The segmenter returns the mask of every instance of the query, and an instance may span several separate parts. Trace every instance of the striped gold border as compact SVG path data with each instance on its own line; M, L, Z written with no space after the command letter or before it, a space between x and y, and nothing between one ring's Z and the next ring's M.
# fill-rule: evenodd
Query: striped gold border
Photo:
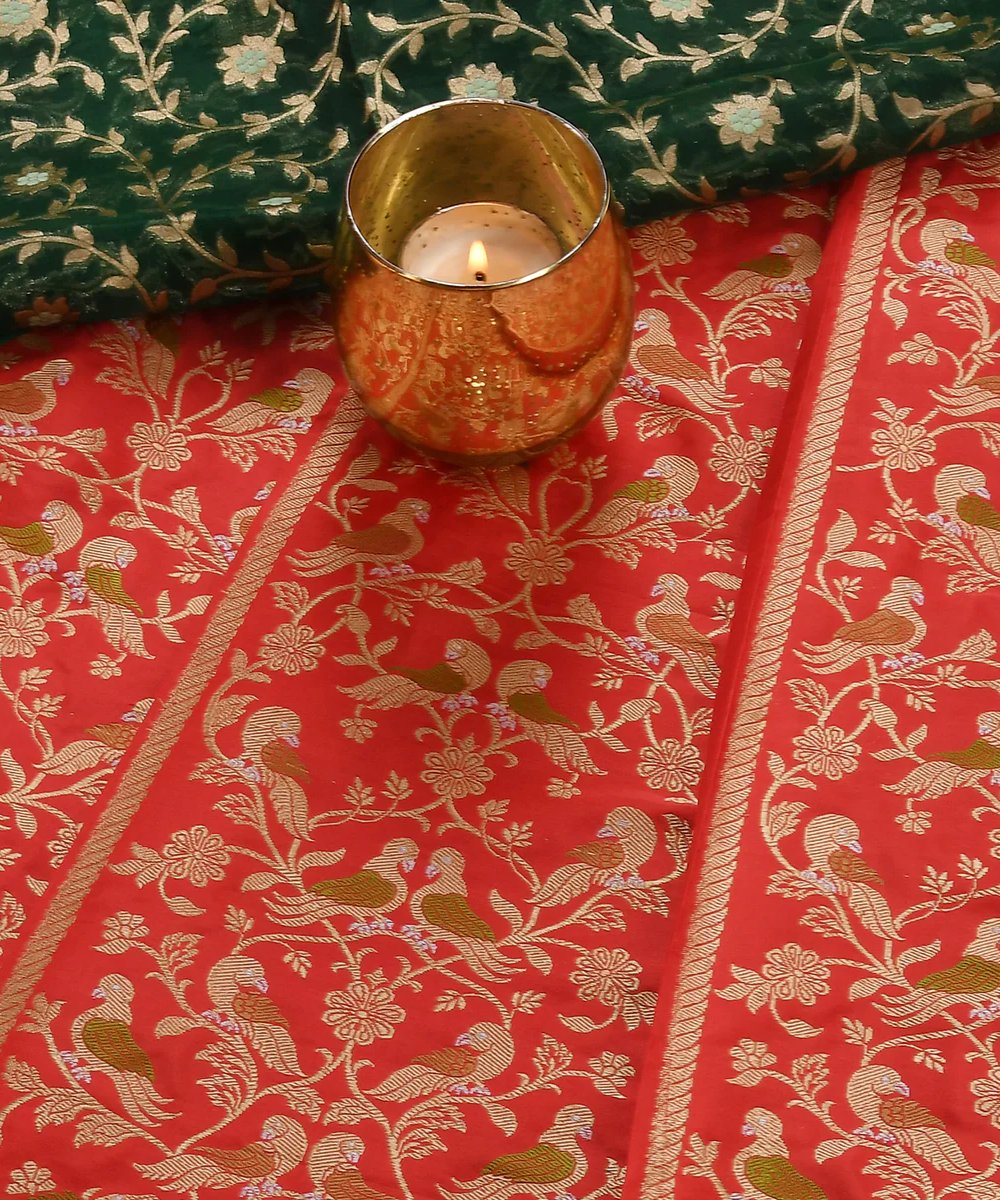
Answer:
M903 175L904 160L896 158L873 169L867 182L816 393L764 596L750 635L751 648L725 747L707 834L707 851L698 877L666 1033L664 1057L655 1094L645 1173L637 1193L641 1200L667 1200L675 1196L699 1051L717 955L725 923L747 809L770 702L831 471L833 457L858 361L895 202Z
M135 757L123 774L77 858L57 890L41 922L25 942L23 951L0 994L0 1040L5 1038L55 952L72 925L83 902L139 808L250 608L307 505L339 462L363 421L363 411L355 394L348 392L341 400L299 471L268 513L253 544L245 555L168 699L153 722Z

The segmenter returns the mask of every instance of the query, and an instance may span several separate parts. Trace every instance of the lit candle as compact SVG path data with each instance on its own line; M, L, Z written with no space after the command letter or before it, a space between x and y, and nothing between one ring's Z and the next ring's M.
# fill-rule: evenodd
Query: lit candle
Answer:
M540 218L513 205L485 202L459 204L442 210L423 221L409 234L401 249L399 264L408 274L439 282L487 286L521 278L542 270L559 260L563 252L554 233Z

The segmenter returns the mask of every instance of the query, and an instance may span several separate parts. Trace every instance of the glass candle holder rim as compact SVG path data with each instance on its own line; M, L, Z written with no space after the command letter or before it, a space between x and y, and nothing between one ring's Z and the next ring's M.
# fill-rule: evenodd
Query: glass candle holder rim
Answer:
M580 129L564 118L540 106L515 100L468 97L434 102L401 114L372 135L360 149L348 172L344 186L344 210L351 229L369 254L381 264L401 277L426 286L452 291L472 291L501 290L537 280L555 272L584 247L596 233L608 212L612 196L610 183L604 163L589 139ZM355 172L365 154L387 135L408 121L433 111L471 105L525 109L542 114L561 125L576 137L597 166L603 185L602 199L594 219L583 237L552 264L528 275L491 284L475 283L453 283L430 279L410 273L375 249L357 223L351 202L351 188Z

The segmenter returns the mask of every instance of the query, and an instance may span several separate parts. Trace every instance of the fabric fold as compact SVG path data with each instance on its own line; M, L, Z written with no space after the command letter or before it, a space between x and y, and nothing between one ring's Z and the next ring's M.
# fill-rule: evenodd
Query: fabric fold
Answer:
M654 1053L637 1121L628 1196L684 1198L709 1192L860 1196L905 1177L924 1187L990 1192L997 1164L984 1152L996 1117L993 1064L990 1038L997 909L991 867L996 803L993 752L997 627L989 592L998 584L989 482L995 472L997 396L988 385L995 314L993 240L998 181L995 144L885 163L855 180L841 201L807 341L815 352L797 379L796 426L775 482L773 518L756 549L763 567L729 683L733 696L706 784L683 923L664 981Z

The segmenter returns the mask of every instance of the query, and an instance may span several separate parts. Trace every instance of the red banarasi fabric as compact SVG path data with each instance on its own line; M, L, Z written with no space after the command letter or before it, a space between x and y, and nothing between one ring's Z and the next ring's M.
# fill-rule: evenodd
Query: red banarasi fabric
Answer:
M948 1196L1000 1197L1000 1025L1000 658L1000 468L1000 147L993 143L882 166L855 179L839 201L791 400L795 423L761 509L767 514L753 548L699 816L691 880L667 972L625 1195L650 1200L740 1196L747 1200L940 1200Z
M0 989L58 888L67 862L93 829L111 780L154 705L171 684L203 631L206 609L230 575L233 562L274 484L300 461L331 392L344 389L337 361L297 344L294 324L286 315L244 309L208 317L153 317L72 330L38 328L0 348L0 732Z
M50 459L1 495L10 560L4 619L25 631L4 664L4 686L27 714L37 693L18 699L19 671L51 670L37 688L68 697L58 715L28 718L8 761L11 856L3 879L24 924L4 946L0 1007L7 1033L0 1101L0 1185L20 1196L284 1195L342 1200L620 1195L629 1131L723 661L754 515L829 224L830 191L817 189L658 222L634 231L638 322L630 372L599 422L532 467L466 474L412 457L365 419L340 379L324 313L288 308L272 324L221 312L172 325L95 327L58 344L73 377L30 426L18 416L9 446L36 446L44 431L104 426L115 461ZM136 354L160 361L179 338L174 375L139 382ZM61 864L38 848L72 820L74 848ZM26 787L61 815L27 820ZM57 498L80 518L60 535L50 511ZM28 359L10 363L12 381L25 378ZM311 406L320 370L329 396Z

